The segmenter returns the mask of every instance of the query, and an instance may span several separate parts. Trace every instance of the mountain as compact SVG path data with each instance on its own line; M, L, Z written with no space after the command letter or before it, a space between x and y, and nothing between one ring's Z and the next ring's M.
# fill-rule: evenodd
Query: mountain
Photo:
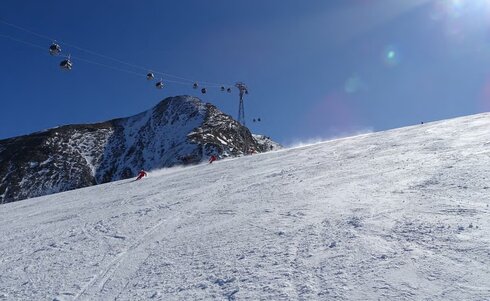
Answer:
M67 125L24 136L0 140L0 203L5 203L132 177L141 169L150 170L182 164L195 164L207 159L213 153L223 158L247 154L252 150L258 153L281 147L264 136L252 135L249 130L211 104L201 102L198 98L187 96L166 98L152 109L131 117L93 124Z
M164 169L152 172L142 181L124 180L0 206L0 300L359 300L490 300L490 196L490 113L471 116L325 142L307 146L218 161L214 163Z

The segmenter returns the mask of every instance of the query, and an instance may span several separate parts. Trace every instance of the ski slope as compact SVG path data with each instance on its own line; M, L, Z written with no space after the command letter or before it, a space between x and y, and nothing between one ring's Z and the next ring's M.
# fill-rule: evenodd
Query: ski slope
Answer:
M152 172L141 182L121 181L0 206L0 300L490 300L490 113L330 141L312 145L183 168L173 168Z

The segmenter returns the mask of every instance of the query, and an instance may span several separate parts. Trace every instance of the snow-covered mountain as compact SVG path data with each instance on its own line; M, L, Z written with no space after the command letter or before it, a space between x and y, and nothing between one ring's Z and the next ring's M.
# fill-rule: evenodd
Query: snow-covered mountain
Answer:
M309 146L223 160L214 163L171 168L153 172L141 181L124 180L0 206L0 300L456 300L490 300L490 113L325 142Z
M263 136L254 135L228 115L224 114L211 104L201 102L198 98L187 96L179 96L165 99L152 109L128 118L117 119L101 123L63 126L25 136L17 137L0 141L0 204L32 197L44 195L132 177L141 169L149 170L177 165L198 163L214 154L223 158L242 155L252 151L260 153L281 147Z

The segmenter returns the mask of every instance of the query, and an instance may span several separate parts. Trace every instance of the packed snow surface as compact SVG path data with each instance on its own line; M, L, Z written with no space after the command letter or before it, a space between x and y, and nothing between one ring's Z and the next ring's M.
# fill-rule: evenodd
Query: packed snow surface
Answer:
M0 300L490 300L490 113L331 141L303 147L225 160L183 168L173 168L154 172L141 181L126 180L0 206Z

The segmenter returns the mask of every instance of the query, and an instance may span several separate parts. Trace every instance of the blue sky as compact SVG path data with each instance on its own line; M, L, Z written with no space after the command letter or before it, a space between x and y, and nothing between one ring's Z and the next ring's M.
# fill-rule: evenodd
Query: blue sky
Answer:
M146 67L192 80L229 84L242 80L249 86L250 92L245 101L247 123L253 132L265 134L286 145L311 139L324 139L371 130L376 131L481 112L490 111L490 0L296 0L267 0L231 1L227 0L139 1L33 1L2 0L0 4L0 20L62 42L63 52L72 54L74 66L71 72L60 72L58 65L60 58L50 56L47 51L51 41L0 22L0 139L29 133L62 124L89 123L133 115L150 108L165 97L184 94L196 95L236 118L238 111L238 96L235 89L231 96L212 87L204 97L192 89L192 84L168 83L166 89L158 90L142 76ZM142 67L138 69L70 46L72 45ZM259 117L263 122L254 124L251 119Z

